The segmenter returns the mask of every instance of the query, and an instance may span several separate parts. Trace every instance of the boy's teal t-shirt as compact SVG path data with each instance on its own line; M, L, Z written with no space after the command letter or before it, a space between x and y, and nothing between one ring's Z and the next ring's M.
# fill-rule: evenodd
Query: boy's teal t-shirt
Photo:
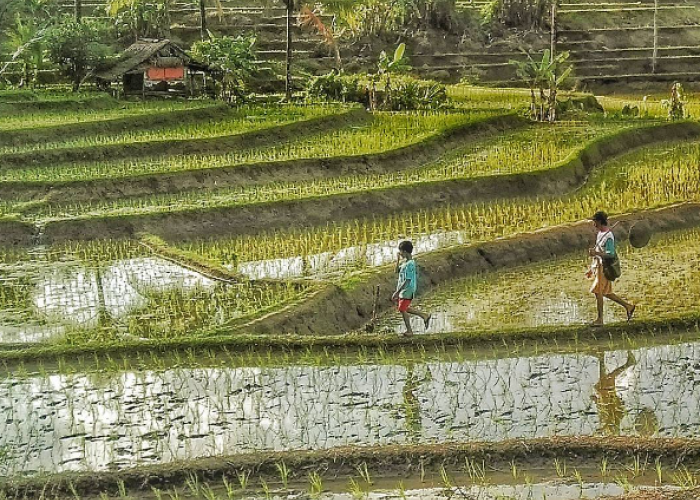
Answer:
M417 275L415 261L413 260L408 260L400 266L398 286L400 287L403 283L410 280L410 281L403 290L399 293L399 297L403 299L413 299L417 288Z

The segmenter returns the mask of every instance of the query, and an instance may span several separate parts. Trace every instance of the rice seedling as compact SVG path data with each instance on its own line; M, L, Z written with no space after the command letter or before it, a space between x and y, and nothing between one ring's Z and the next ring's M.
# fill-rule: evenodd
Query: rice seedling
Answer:
M594 173L586 187L573 194L559 197L510 200L442 207L410 213L400 213L384 218L363 219L307 229L293 229L266 234L185 242L179 246L223 265L238 266L239 272L257 277L269 276L288 277L307 274L342 273L390 263L394 254L393 248L399 239L412 238L419 253L452 245L486 241L583 219L603 206L612 214L662 206L682 201L700 201L700 171L696 167L700 152L700 143L679 143L665 146L645 148L615 159Z
M0 148L0 154L19 153L52 149L81 148L121 144L135 144L144 142L211 138L228 136L266 129L290 123L333 114L341 111L344 107L332 105L303 106L295 105L263 105L237 107L221 118L206 122L184 123L153 129L139 129L101 135L86 135L57 142L46 142L22 146L8 146Z
M228 322L264 312L304 296L308 288L290 282L266 283L217 281L190 269L152 255L134 242L70 243L36 255L24 255L20 261L0 262L0 343L32 342L56 339L74 343L116 340L126 334L140 338L167 338L205 332Z
M37 129L43 127L102 121L120 118L143 116L155 113L161 113L180 110L195 109L211 106L214 104L206 101L184 101L180 102L158 101L147 101L139 103L115 103L114 107L93 110L85 109L79 111L69 112L61 110L53 110L33 113L25 111L16 115L11 114L3 115L3 119L0 123L0 130Z
M312 498L316 498L320 496L323 492L323 480L321 476L316 471L312 471L308 476L309 480L309 492Z
M152 174L226 167L249 163L290 160L305 158L328 158L346 155L357 155L381 152L417 143L448 129L467 124L484 117L483 113L433 112L413 112L409 113L376 113L370 125L333 130L263 148L243 150L228 154L171 156L164 158L143 158L127 160L38 166L5 170L0 173L0 180L57 182L115 178L147 174Z
M174 194L142 197L55 206L38 206L35 213L63 217L78 216L84 214L124 214L162 211L211 208L297 199L346 193L365 192L392 187L407 186L436 181L470 178L491 175L523 173L551 168L582 147L590 140L621 129L624 125L612 123L587 124L574 122L569 124L560 124L553 130L537 127L505 134L481 144L447 154L438 161L420 168L378 175L363 175L299 182L282 182L242 188L231 188L208 191L196 190Z

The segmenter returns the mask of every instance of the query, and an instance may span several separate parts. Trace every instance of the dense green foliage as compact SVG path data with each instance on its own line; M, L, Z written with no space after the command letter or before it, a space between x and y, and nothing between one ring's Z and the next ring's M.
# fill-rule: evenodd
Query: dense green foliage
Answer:
M77 91L88 74L89 70L97 67L104 62L110 52L110 47L102 41L105 34L105 26L92 22L84 22L68 21L55 26L47 33L47 47L50 60L60 66L72 82L73 90Z
M254 37L237 36L239 37L220 37L198 42L193 45L191 53L194 58L208 64L215 72L215 77L219 85L219 95L225 100L230 101L243 99L247 81L255 71L255 63L256 57L254 46L256 41Z

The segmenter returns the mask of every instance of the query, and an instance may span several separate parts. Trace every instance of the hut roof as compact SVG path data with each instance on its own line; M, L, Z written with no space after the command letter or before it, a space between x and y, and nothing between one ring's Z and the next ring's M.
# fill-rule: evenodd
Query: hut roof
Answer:
M170 52L183 60L185 64L189 64L192 60L181 48L174 44L168 39L159 40L143 39L133 44L125 50L115 62L109 67L95 73L96 78L107 81L112 81L137 68L154 56L158 55L162 51L167 48ZM205 69L202 65L194 63L198 69Z

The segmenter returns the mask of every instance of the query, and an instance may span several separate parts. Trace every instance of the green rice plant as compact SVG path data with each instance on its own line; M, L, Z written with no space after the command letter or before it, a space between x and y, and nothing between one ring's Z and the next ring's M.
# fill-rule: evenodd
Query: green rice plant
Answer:
M0 130L22 130L81 123L88 123L123 118L143 116L158 113L166 113L172 111L200 109L206 107L212 106L213 102L203 101L183 101L179 102L161 101L146 101L138 103L121 103L112 108L95 110L85 109L73 111L54 110L34 113L25 111L16 115L3 115L3 119L0 123Z
M568 468L566 462L562 461L555 457L554 462L555 472L559 478L563 478L567 476L567 472Z
M486 469L485 464L483 461L479 464L476 460L473 460L466 456L465 461L465 471L472 482L478 484L486 484Z
M369 485L370 485L374 484L366 462L363 462L362 464L355 467L356 471L359 473L361 478Z
M125 333L141 338L169 338L206 332L235 320L240 320L270 311L304 297L313 285L284 282L222 281L202 276L199 272L152 255L148 250L134 242L74 242L48 248L36 256L25 255L18 261L0 262L0 325L28 328L38 336L21 341L54 339L69 343L85 343L117 340ZM114 288L114 277L125 284L118 292ZM72 312L74 306L83 312L76 314Z
M491 175L523 173L551 168L582 148L588 141L624 128L624 124L603 122L594 124L573 122L560 124L555 130L546 130L550 127L534 127L505 134L481 144L447 154L438 161L420 168L377 175L363 175L299 182L279 182L258 186L222 189L211 191L196 190L171 194L74 204L62 204L58 207L38 206L38 213L46 212L49 217L57 215L61 217L78 216L85 213L94 214L122 214L169 211L176 206L179 210L210 208L289 200L356 192L366 192L392 187L410 186L429 182L470 178Z
M323 492L323 480L321 476L316 471L312 471L308 476L309 480L309 492L312 498L316 498L320 496Z
M285 462L279 462L274 464L280 476L284 489L287 489L288 487L289 474L290 472Z
M223 476L223 480L224 488L226 492L228 500L233 500L235 497L236 488L235 487L228 479L226 476ZM247 483L247 477L246 479L246 485Z
M359 484L352 476L349 480L349 492L353 499L359 500L364 498L369 494L361 488Z
M347 109L339 105L326 105L304 106L290 104L286 105L249 105L236 108L220 118L206 122L180 123L154 129L140 129L102 135L86 135L57 142L45 142L23 146L8 146L0 148L0 154L71 148L86 148L122 144L135 144L144 142L212 138L229 136L267 129L295 122L333 114Z
M668 114L668 110L663 106L662 101L668 97L668 94L650 93L652 94L642 96L638 95L628 95L598 96L597 98L603 107L608 115L620 115L629 117L650 118L666 118ZM688 94L684 96L687 101L685 108L691 117L697 118L700 114L700 98L698 95Z
M443 486L448 490L451 490L454 486L454 484L443 464L440 469L440 474Z
M673 483L680 488L685 489L697 488L700 484L700 481L696 475L686 466L682 465L672 476Z
M244 150L233 153L213 155L190 155L97 162L36 166L3 170L0 174L0 180L32 182L37 181L49 182L78 181L93 179L111 179L138 175L153 174L227 167L251 163L290 160L308 158L328 158L346 155L357 155L377 153L418 143L441 132L470 123L484 117L484 113L475 113L432 111L405 113L376 113L372 122L368 126L351 127L323 132L300 140L291 140L269 147Z
M240 489L245 491L246 490L248 485L251 472L247 470L242 470L244 471L237 472L237 477L240 487Z
M700 154L700 143L689 142L644 148L613 160L594 172L588 184L574 194L556 197L509 200L442 207L410 213L398 213L389 217L357 220L308 229L294 229L259 235L184 242L181 247L224 265L237 265L243 270L243 263L295 257L308 258L326 253L335 254L345 249L356 248L363 259L346 264L349 271L389 262L371 255L375 247L378 252L402 238L410 238L419 242L418 251L422 252L450 245L491 240L583 219L603 207L612 214L658 207L684 201L700 201L700 170L696 167Z

